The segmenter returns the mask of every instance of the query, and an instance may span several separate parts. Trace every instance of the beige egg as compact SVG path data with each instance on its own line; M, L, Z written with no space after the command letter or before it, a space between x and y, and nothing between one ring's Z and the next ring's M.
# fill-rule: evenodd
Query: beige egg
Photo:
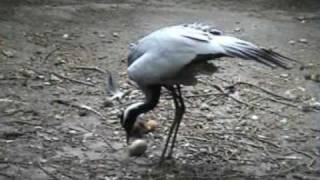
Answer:
M145 123L147 124L145 125L148 132L152 132L155 131L158 126L158 123L154 120L149 120Z
M141 139L137 139L133 141L129 147L129 155L132 156L141 156L147 149L147 144L146 140Z

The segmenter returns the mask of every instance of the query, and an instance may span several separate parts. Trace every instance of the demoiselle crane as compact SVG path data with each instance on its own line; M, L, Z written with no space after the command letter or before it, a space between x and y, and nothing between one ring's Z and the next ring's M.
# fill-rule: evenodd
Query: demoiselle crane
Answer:
M181 120L185 111L185 106L181 90L181 85L195 85L197 82L196 75L208 70L213 72L217 69L213 65L208 63L207 61L226 56L227 57L239 58L247 60L254 60L267 66L274 67L278 66L285 69L289 68L286 61L293 61L293 60L272 51L261 48L249 42L241 40L237 38L225 35L220 31L208 25L195 23L193 24L186 24L167 27L158 30L146 36L131 46L131 51L128 58L128 77L135 82L145 95L145 102L137 102L127 107L121 114L121 124L125 130L128 143L130 137L133 136L133 128L138 116L155 108L159 100L162 86L170 91L172 95L175 108L175 116L169 131L161 157L161 162L165 158L170 140L171 140L171 146L167 157L171 157L174 147Z

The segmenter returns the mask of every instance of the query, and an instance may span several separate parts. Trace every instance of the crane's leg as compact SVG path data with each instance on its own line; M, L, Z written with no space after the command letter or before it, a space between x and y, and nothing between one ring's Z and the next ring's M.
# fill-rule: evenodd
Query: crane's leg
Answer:
M177 118L176 117L177 121L175 127L175 129L173 137L171 144L170 150L168 156L169 157L173 156L172 155L176 140L177 135L181 121L183 117L183 115L185 111L185 106L181 91L181 89L180 85L177 85L178 97L178 103L180 104L179 107L178 111Z
M166 140L165 146L162 152L162 154L160 160L160 164L164 161L167 149L172 135L173 131L176 127L177 122L178 122L177 118L179 117L179 108L180 110L179 105L180 107L178 100L178 96L176 91L174 87L165 87L169 90L170 90L172 94L175 107L175 116L172 124L170 128L168 136Z

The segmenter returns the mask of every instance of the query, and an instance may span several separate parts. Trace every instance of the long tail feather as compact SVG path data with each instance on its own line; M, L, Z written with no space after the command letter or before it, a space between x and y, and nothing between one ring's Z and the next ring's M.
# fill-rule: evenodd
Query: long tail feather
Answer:
M284 56L278 53L262 48L260 48L253 44L233 37L225 36L217 36L216 39L219 44L223 49L225 54L232 57L237 57L248 60L254 60L265 65L269 66L274 68L278 66L285 69L289 69L291 68L288 63L289 61L298 63L300 62Z

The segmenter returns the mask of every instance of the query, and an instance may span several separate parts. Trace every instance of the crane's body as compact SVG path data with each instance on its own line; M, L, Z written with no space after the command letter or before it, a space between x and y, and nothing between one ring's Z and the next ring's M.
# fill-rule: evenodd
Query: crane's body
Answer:
M121 118L121 122L127 133L127 138L132 136L131 131L137 117L142 113L150 111L157 105L161 92L161 86L172 92L174 103L176 107L176 112L174 121L170 130L165 149L161 159L164 157L172 133L174 132L171 148L170 155L174 146L176 136L185 108L179 85L193 85L197 83L196 74L207 72L209 66L213 73L216 69L212 65L207 63L207 61L224 56L231 57L238 57L242 59L251 59L272 67L279 66L286 69L287 67L284 61L289 59L277 53L260 48L253 44L230 36L225 36L222 32L207 25L199 24L186 24L184 25L171 26L156 31L143 38L131 46L131 51L128 60L128 75L130 79L136 82L146 96L145 101L136 103L126 108Z

